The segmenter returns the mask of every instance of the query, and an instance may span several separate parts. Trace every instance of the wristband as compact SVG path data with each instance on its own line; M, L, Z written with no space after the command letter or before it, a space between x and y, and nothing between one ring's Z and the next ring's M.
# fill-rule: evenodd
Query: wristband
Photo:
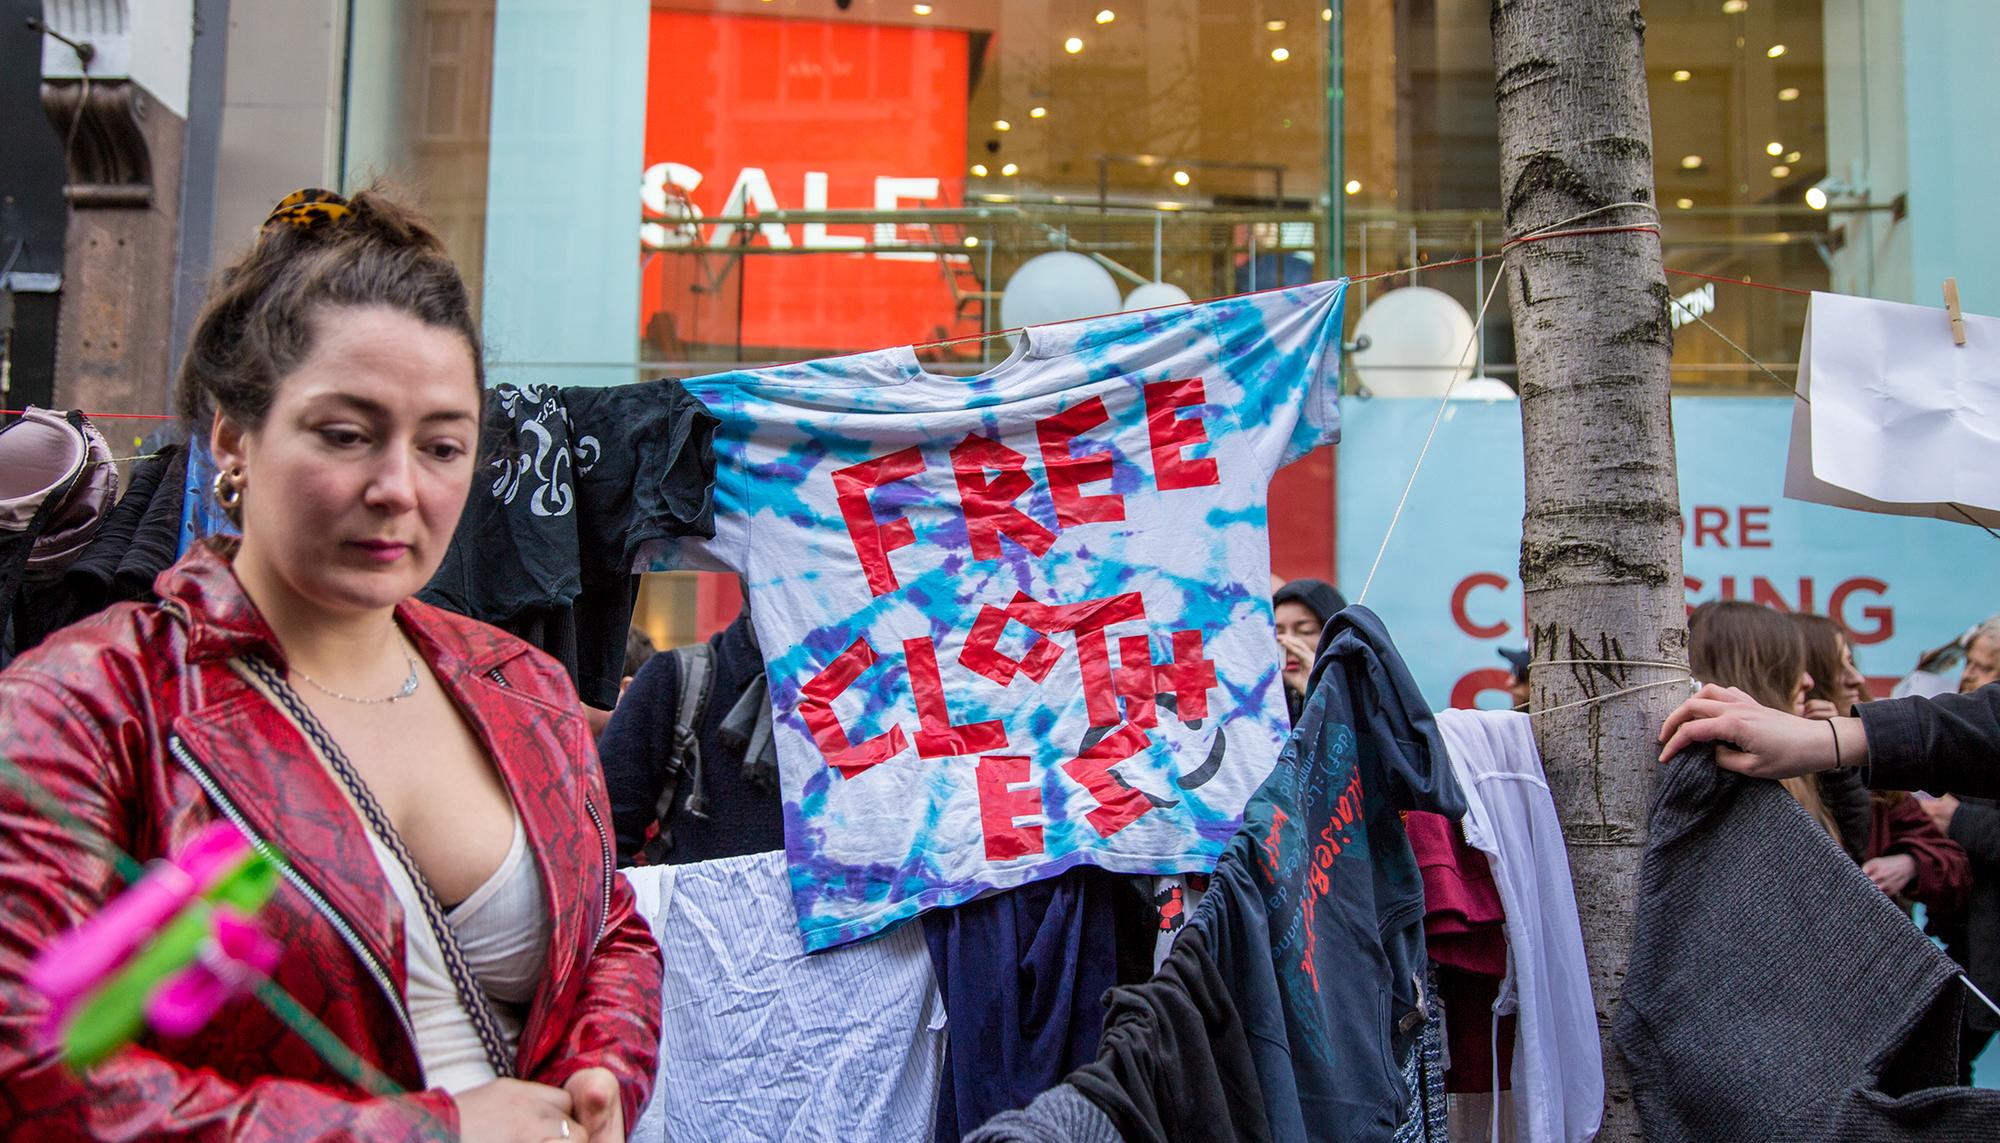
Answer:
M1834 770L1857 772L1860 776L1863 785L1871 785L1868 760L1866 755L1858 762L1849 764L1842 758L1837 728L1837 720L1828 720L1827 724L1834 741Z

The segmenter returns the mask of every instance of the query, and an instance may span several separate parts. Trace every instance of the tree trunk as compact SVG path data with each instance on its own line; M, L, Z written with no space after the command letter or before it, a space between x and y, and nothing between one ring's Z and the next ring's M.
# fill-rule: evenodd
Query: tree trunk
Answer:
M1654 232L1588 233L1515 246L1505 264L1516 339L1525 452L1526 498L1521 569L1534 643L1531 707L1551 712L1535 719L1550 786L1567 841L1605 1055L1607 1101L1602 1139L1614 1143L1642 1138L1627 1076L1609 1040L1610 1019L1629 960L1637 873L1654 779L1657 729L1686 688L1665 684L1610 697L1618 692L1685 676L1684 671L1632 663L1686 663L1678 500L1669 401L1670 326L1660 244ZM1495 0L1492 14L1504 215L1508 234L1655 224L1651 131L1639 0Z

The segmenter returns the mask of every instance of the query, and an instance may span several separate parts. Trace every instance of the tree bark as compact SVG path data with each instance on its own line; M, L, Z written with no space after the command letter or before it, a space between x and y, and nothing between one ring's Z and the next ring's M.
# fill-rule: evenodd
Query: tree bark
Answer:
M1545 767L1567 842L1604 1047L1607 1095L1602 1139L1612 1143L1642 1138L1628 1078L1610 1042L1610 1022L1630 954L1635 888L1654 778L1657 730L1686 689L1670 682L1686 672L1634 664L1687 662L1677 490L1670 413L1668 296L1657 233L1588 233L1514 246L1505 265L1517 345L1527 483L1521 568L1533 639L1532 706ZM1652 144L1639 0L1495 0L1492 13L1504 217L1510 237L1552 230L1655 225Z

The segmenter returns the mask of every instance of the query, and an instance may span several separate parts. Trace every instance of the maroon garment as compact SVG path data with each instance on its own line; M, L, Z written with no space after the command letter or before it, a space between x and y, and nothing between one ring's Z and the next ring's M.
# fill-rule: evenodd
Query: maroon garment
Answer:
M259 919L285 952L272 977L343 1042L403 1088L421 1088L421 1066L400 1010L406 996L404 920L351 803L289 720L239 676L230 659L256 653L283 667L282 651L223 557L201 546L157 578L158 605L123 603L58 633L0 673L0 754L23 767L89 829L144 862L173 852L211 822L233 814L249 832L276 845L317 904L288 876ZM440 1090L379 1099L352 1085L253 999L232 1000L200 1034L173 1042L150 1036L80 1076L66 1068L39 1036L47 1002L23 980L35 954L123 888L106 857L0 783L0 1138L269 1140L457 1138L457 1105ZM545 655L491 627L406 600L396 618L488 750L513 800L541 875L552 919L546 976L528 1010L516 1058L521 1078L558 1086L580 1069L604 1065L621 1081L626 1123L635 1123L654 1079L660 1024L661 956L626 882L613 871L607 800L589 734L567 676Z
M1970 861L1963 847L1938 830L1915 796L1892 801L1878 794L1872 800L1872 815L1867 857L1906 854L1916 860L1916 875L1903 895L1939 912L1955 912L1963 908L1972 886Z
M1405 815L1406 829L1421 872L1425 893L1425 931L1428 956L1438 964L1438 991L1445 1010L1449 1065L1445 1087L1450 1094L1492 1091L1493 1018L1490 1011L1508 967L1503 910L1487 856L1465 842L1460 824L1441 815L1414 811ZM1499 1018L1500 1089L1508 1089L1516 1022L1511 1015Z

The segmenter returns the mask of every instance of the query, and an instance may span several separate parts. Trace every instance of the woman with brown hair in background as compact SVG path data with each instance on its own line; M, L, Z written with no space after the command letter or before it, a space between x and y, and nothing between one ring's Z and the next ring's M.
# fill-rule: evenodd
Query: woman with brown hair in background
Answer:
M1839 826L1841 842L1875 884L1893 898L1920 901L1931 909L1950 911L1962 907L1971 882L1970 864L1964 850L1937 829L1916 800L1902 791L1869 792L1853 769L1815 774L1823 801L1828 805ZM1867 698L1865 679L1855 665L1850 642L1843 627L1826 616L1793 613L1789 618L1805 642L1807 672L1814 681L1808 692L1805 716L1826 719L1847 716ZM1844 807L1859 807L1859 815L1842 812Z
M1699 682L1740 689L1764 706L1798 715L1806 714L1807 695L1816 682L1806 669L1807 658L1804 638L1783 614L1761 605L1735 601L1713 601L1697 607L1690 618L1690 660L1692 673ZM1780 782L1833 838L1840 839L1841 830L1812 776L1785 778Z

